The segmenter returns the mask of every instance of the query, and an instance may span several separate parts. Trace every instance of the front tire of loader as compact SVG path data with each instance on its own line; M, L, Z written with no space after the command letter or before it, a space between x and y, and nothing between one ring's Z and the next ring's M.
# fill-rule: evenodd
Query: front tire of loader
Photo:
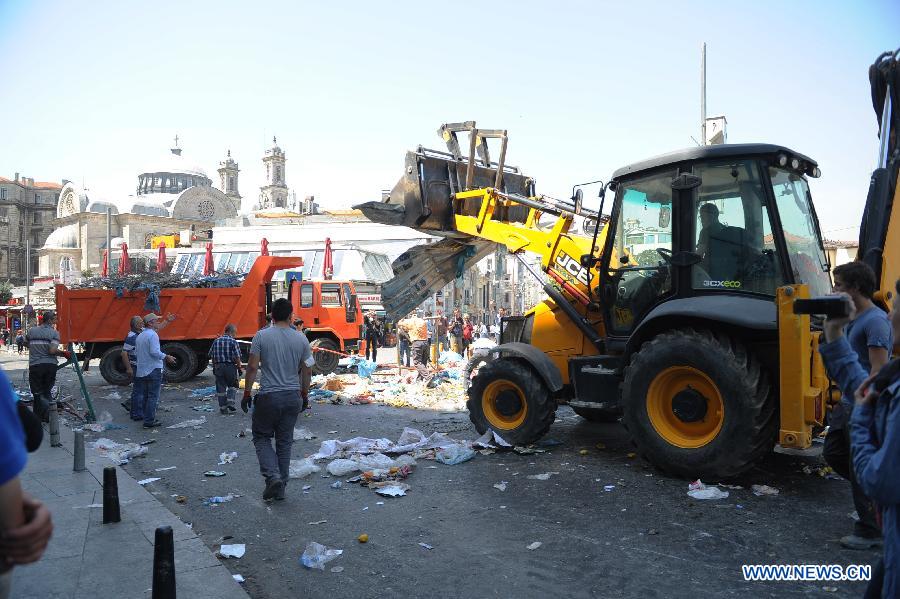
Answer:
M470 418L477 431L482 434L491 429L511 445L527 445L536 441L546 433L555 419L556 403L543 381L530 367L518 360L500 358L489 362L479 369L469 388L467 406Z
M198 358L196 352L191 348L184 344L176 342L170 342L161 346L161 352L175 357L175 364L170 365L165 362L163 372L165 381L171 383L180 383L188 380L194 377L198 367Z
M773 446L777 432L776 402L767 375L756 358L740 343L723 336L716 337L710 332L687 329L665 333L644 344L632 358L623 385L624 422L640 453L663 471L689 479L706 478L714 480L732 477L747 469Z

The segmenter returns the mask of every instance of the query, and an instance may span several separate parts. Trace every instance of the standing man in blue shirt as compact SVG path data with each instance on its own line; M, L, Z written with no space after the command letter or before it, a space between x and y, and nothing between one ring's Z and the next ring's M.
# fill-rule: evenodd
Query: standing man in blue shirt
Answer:
M849 345L855 353L860 366L868 374L875 374L888 362L893 343L891 326L887 316L872 300L876 284L874 271L863 262L852 262L836 267L833 272L835 291L845 293L851 298L855 308L855 315L846 328L845 334ZM829 422L829 430L823 449L823 458L839 474L850 481L854 504L859 518L854 524L853 533L842 537L840 542L843 547L850 549L868 549L880 546L882 540L872 501L867 497L856 480L852 467L850 444L850 419L853 408L853 394L844 393L839 404L833 408Z
M214 340L208 354L213 362L213 372L215 377L216 393L221 415L226 415L236 412L235 401L236 391L239 387L238 378L242 366L240 350L234 337L237 330L235 325L230 323L225 326L223 334Z
M121 356L122 361L128 377L132 380L132 391L131 398L122 404L125 409L129 411L132 420L143 420L143 406L135 401L138 387L135 383L134 379L134 375L137 369L136 342L137 336L143 331L143 319L138 315L134 315L130 321L130 329L124 341Z
M175 357L166 355L161 351L158 331L168 323L159 316L150 312L144 318L145 329L137 336L136 345L137 368L135 379L135 385L139 387L136 399L141 408L144 428L152 428L161 426L161 422L155 418L161 388L164 362L175 363Z
M15 405L16 399L8 378L0 370L0 599L10 596L11 570L15 565L31 563L40 559L49 541L53 528L50 514L45 506L22 491L19 476L27 463L25 437Z

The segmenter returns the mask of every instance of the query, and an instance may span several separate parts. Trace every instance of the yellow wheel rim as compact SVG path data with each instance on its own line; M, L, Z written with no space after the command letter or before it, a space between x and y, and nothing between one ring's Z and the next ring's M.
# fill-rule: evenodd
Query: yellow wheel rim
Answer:
M724 424L724 404L718 388L706 374L694 368L686 366L674 366L666 369L657 375L650 385L646 399L647 412L651 423L658 434L670 444L683 448L698 448L706 445L716 438Z
M526 418L528 410L527 400L519 386L507 380L496 380L487 385L482 395L482 410L491 427L502 430L514 430L523 424Z

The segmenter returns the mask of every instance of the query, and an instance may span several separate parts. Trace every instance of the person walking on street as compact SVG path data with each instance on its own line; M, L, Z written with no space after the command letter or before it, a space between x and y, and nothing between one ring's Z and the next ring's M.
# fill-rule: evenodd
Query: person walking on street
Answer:
M869 374L876 374L888 360L893 344L891 326L886 313L873 303L872 298L876 284L875 274L869 266L861 262L852 262L836 267L833 272L835 291L849 294L855 309L855 315L846 328L845 335L850 346L856 353L859 364ZM829 429L823 448L823 458L834 471L850 482L854 506L860 518L854 522L853 533L840 538L841 546L848 549L864 550L880 546L882 542L881 533L877 522L873 502L865 495L857 481L852 467L850 421L854 405L852 393L843 395L840 402L832 410L829 422Z
M411 341L408 332L398 324L397 330L398 342L398 360L400 364L409 367L411 363Z
M121 355L121 359L128 377L132 382L132 390L130 399L121 404L125 409L129 411L131 419L136 421L143 419L142 412L143 408L135 400L137 394L138 386L135 380L135 373L137 369L136 343L137 337L142 331L144 327L143 317L136 315L130 319L130 329L123 343Z
M460 309L459 308L455 308L449 323L450 346L450 350L461 355L463 352L463 328L464 324Z
M240 351L238 344L234 337L237 330L236 325L229 323L225 328L223 334L214 340L209 351L209 356L213 362L213 372L215 377L216 393L221 415L225 415L236 412L235 401L236 391L239 387L238 380L242 365Z
M175 364L175 357L167 355L161 351L158 331L164 327L167 322L159 316L150 312L144 318L144 330L137 336L136 343L137 368L135 379L135 385L139 387L136 396L137 406L133 407L134 412L143 417L143 428L152 428L160 426L161 422L156 419L156 415L163 375L164 362Z
M819 347L827 373L836 381L844 396L853 395L855 402L850 421L852 467L856 481L865 495L877 504L881 515L884 548L881 561L874 567L865 597L894 598L900 596L900 425L900 359L888 363L872 375L860 364L859 357L843 328L854 319L852 315L844 318L826 318L823 328L824 341ZM897 280L890 321L893 337L900 337L900 280Z
M261 473L265 480L263 500L283 500L289 475L294 426L300 412L308 408L308 398L312 367L315 363L308 339L303 333L291 328L292 305L286 298L280 298L272 304L272 326L257 332L252 341L245 377L245 386L241 406L245 414L253 403L252 434ZM255 399L251 399L251 392L258 370L261 374L260 387ZM273 437L275 442L274 451L272 445Z
M45 551L53 531L52 517L46 506L23 491L20 478L27 461L25 433L16 406L16 397L9 379L0 370L0 599L5 599L11 596L12 567L38 561Z
M431 379L432 375L427 365L427 354L429 350L427 325L425 320L421 318L418 313L402 320L398 324L398 328L406 332L411 342L411 346L412 362L418 373L420 380L427 382Z
M24 335L21 329L16 331L16 336L15 340L19 356L21 355L25 346L26 340Z
M58 361L56 356L62 356L68 360L71 356L70 352L60 349L60 336L54 326L56 322L56 314L51 311L45 311L41 317L41 325L29 329L25 341L29 348L29 384L34 401L33 406L34 413L45 422L49 422L49 414L52 388L55 386Z
M370 354L372 362L377 362L377 351L379 343L380 331L380 325L376 313L370 310L364 316L366 351L366 360L370 359Z

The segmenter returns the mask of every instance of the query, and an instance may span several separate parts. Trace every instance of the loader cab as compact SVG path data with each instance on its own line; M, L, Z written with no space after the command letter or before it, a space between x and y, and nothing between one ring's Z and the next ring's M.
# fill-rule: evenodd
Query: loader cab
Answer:
M614 349L616 339L624 340L658 307L674 300L700 296L751 298L772 304L777 288L790 283L807 283L813 295L830 292L829 268L805 177L819 174L815 162L784 147L760 144L743 144L699 147L658 157L621 169L613 175L611 187L615 189L615 199L601 265L601 279L597 290L606 312L607 334Z

